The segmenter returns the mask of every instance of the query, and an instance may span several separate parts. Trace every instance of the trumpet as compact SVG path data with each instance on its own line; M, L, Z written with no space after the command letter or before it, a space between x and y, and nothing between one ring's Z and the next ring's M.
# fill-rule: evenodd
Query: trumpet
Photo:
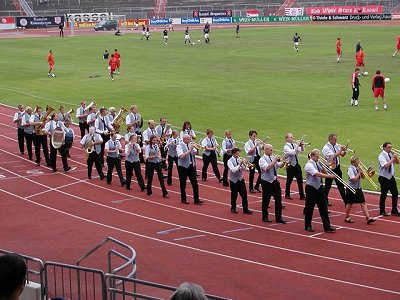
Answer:
M356 194L356 192L354 188L352 187L344 180L337 174L332 170L328 161L321 157L320 157L318 161L326 173L335 177L335 179L342 183L344 186L354 194Z
M96 102L94 101L92 101L89 105L85 107L84 111L85 113L88 112L90 108L96 106Z
M300 146L300 147L305 146L311 146L311 143L304 142L304 140L306 136L307 135L303 135L300 140L294 140L293 142Z
M191 142L192 147L197 150L200 150L205 148L201 145L195 142Z
M369 166L367 168L360 160L358 165L361 171L365 176L365 177L371 184L376 190L378 190L378 186L376 184L372 179L372 178L375 174L375 171L373 170L373 166Z
M160 138L160 143L163 144L165 143L167 138L166 134L171 128L171 124L166 124L165 127L164 133Z
M243 164L244 164L246 168L250 169L254 169L255 167L255 165L251 163L248 159L243 157L239 157L239 159L242 163Z

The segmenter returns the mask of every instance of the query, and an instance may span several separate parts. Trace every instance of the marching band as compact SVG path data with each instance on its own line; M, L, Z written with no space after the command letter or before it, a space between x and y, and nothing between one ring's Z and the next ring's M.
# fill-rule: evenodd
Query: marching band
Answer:
M203 163L201 175L203 181L207 180L207 171L210 163L219 183L229 187L231 192L231 213L237 214L237 196L241 195L243 214L253 214L248 205L248 197L243 171L249 170L249 181L248 185L250 193L262 192L262 221L271 223L268 210L271 196L275 201L275 222L283 224L287 223L282 216L282 191L277 173L278 167L286 170L287 178L284 195L287 200L293 199L290 190L292 180L296 179L300 200L305 200L305 231L314 232L311 222L315 205L317 205L321 216L325 233L337 230L330 224L328 195L334 179L345 205L345 223L355 223L349 216L353 203L360 203L368 225L376 220L369 215L361 185L361 179L368 179L375 188L377 187L372 178L376 172L370 167L365 167L357 156L352 155L347 173L348 181L343 179L340 160L352 151L348 146L348 140L345 145L337 144L337 136L334 132L328 136L328 141L321 150L313 149L304 168L306 177L304 190L302 169L299 163L299 155L311 144L304 141L304 136L299 140L294 140L292 133L286 133L283 149L283 157L273 154L273 146L266 142L268 137L263 140L257 139L257 131L249 130L249 138L243 149L246 157L242 157L230 130L226 130L220 149L212 129L207 129L204 137L196 144L196 135L189 120L185 121L180 132L174 129L167 122L165 117L161 117L158 125L152 120L147 120L148 128L142 132L143 118L139 113L137 105L132 105L128 114L124 118L123 114L128 111L122 107L118 113L114 107L97 109L94 101L88 105L82 100L76 111L76 115L81 135L80 144L86 160L88 178L92 180L92 169L94 163L100 179L106 178L107 185L112 183L113 171L115 166L121 185L130 191L132 187L131 183L134 172L140 190L152 195L152 182L156 170L163 197L167 199L168 193L164 179L170 187L173 183L173 165L177 167L180 189L181 203L189 204L186 193L187 179L192 187L194 204L204 204L200 198L197 177L195 156L201 151ZM56 156L59 151L65 173L71 169L68 164L69 151L74 139L73 130L69 127L74 108L66 112L63 106L59 106L59 113L53 113L54 109L47 105L45 113L39 105L34 109L28 106L19 105L17 111L13 117L13 123L17 126L18 145L21 155L25 153L24 138L29 159L33 160L32 142L35 148L35 162L39 167L41 159L41 147L47 166L56 172ZM392 204L391 215L400 216L398 209L398 192L395 177L395 164L400 163L399 157L400 151L392 147L391 142L385 142L379 155L379 182L381 187L380 206L380 215L389 216L384 207L388 191L392 193ZM224 164L222 177L217 164L219 156ZM145 178L147 182L142 178L141 167L142 162L146 164ZM103 174L104 156L106 156L107 174ZM125 158L125 178L122 171L122 162ZM167 170L167 175L163 174L162 169ZM124 124L128 128L124 134ZM258 175L254 184L257 169Z

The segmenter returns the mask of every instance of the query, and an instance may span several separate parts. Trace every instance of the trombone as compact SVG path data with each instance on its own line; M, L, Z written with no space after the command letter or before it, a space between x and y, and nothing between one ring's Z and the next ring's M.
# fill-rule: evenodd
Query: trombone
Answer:
M325 172L330 175L334 175L336 180L337 180L340 182L348 189L354 194L356 194L356 190L352 187L344 180L337 174L331 169L327 160L321 157L320 157L318 161L321 165Z
M251 163L248 159L243 157L239 157L239 160L244 164L246 168L250 169L254 169L255 167L255 165Z
M96 106L96 102L94 101L93 100L90 104L85 107L84 112L88 112L90 108Z
M378 186L376 184L372 179L372 178L375 174L375 171L373 170L373 166L370 166L366 167L360 160L359 162L359 167L361 171L365 176L365 177L371 184L375 189L376 190L378 190Z
M347 153L350 152L354 154L355 154L355 151L349 148L348 145L350 141L349 138L346 142L346 145L336 144L341 148L345 148L345 152Z
M204 147L202 145L195 142L191 142L191 144L194 149L199 150L204 149Z
M263 150L265 146L270 137L268 136L266 136L263 140L259 139L255 139L254 142L260 145L261 145L261 147Z
M395 155L400 156L400 150L392 147L391 151L392 153L393 154L397 154ZM380 145L380 149L383 150L383 145Z
M292 141L301 147L302 146L311 146L311 143L304 142L304 140L307 136L308 135L303 135L300 140L293 140L295 141Z

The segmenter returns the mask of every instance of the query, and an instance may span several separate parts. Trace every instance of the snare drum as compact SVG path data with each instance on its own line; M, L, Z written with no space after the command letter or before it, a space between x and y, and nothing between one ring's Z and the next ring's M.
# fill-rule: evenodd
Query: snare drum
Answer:
M72 129L70 128L68 128L65 134L65 144L64 144L66 149L70 149L72 146L74 137L74 133Z

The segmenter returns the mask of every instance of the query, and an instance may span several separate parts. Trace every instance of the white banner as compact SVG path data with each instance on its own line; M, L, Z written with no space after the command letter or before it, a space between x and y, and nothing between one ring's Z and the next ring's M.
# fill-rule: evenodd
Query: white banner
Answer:
M66 20L73 20L76 22L97 22L101 20L105 20L110 19L110 18L112 15L112 13L107 13L109 12L105 13L86 13L70 14L66 14Z
M200 18L200 24L206 24L208 21L208 23L212 23L212 18Z
M171 18L169 19L171 23L172 20L172 24L175 24L173 25L177 24L177 25L181 24L181 18Z
M285 8L285 15L288 16L300 16L304 15L304 7L298 7L296 8Z

